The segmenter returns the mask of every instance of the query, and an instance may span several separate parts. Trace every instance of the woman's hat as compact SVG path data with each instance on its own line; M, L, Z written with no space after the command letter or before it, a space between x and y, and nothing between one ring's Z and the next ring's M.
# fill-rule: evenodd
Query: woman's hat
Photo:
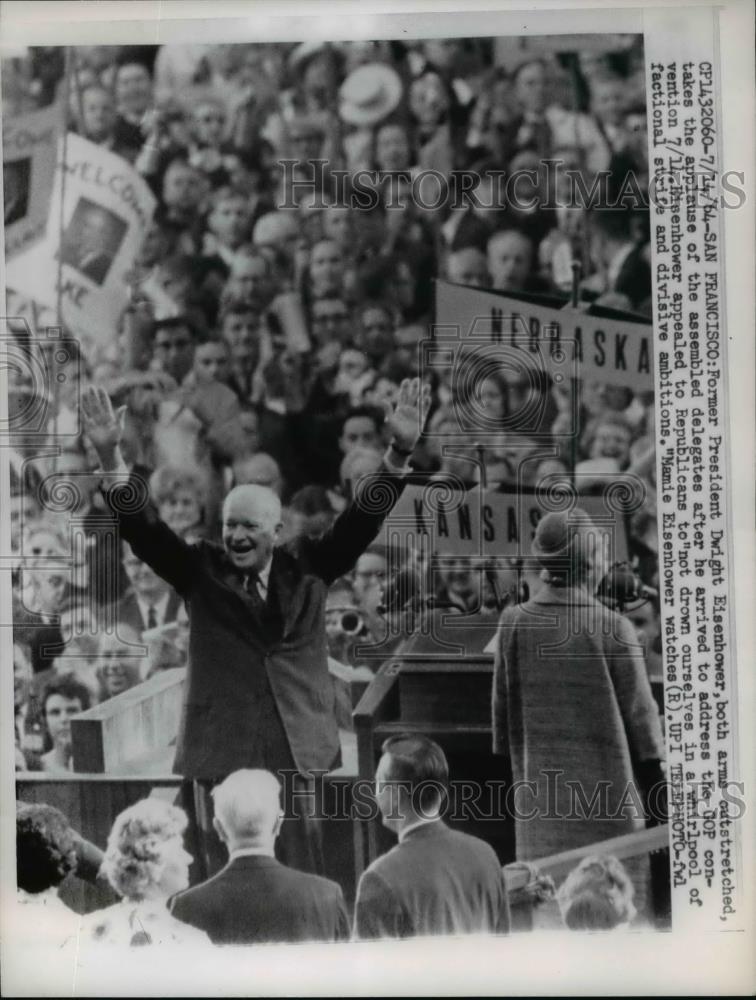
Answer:
M339 91L340 104L339 113L342 120L350 124L365 126L375 125L395 110L401 100L403 89L402 81L397 72L390 67L380 63L372 63L357 68L346 78Z
M589 560L592 550L591 536L596 535L596 529L589 515L582 508L576 507L567 511L549 512L539 521L532 545L532 552L544 568L558 572L567 572L575 569L578 563L584 564Z

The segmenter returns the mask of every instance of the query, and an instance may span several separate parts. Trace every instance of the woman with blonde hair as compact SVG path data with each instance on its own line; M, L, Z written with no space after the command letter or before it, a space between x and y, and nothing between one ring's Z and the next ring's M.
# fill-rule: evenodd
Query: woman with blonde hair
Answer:
M175 919L168 911L167 904L171 896L189 887L188 870L192 859L183 846L183 835L187 826L187 817L182 810L161 800L148 798L140 801L123 811L116 819L110 834L101 869L111 886L122 898L118 904L92 914L87 920L87 936L93 941L114 945L179 944L199 944L209 942L205 934Z
M636 918L636 909L633 902L634 892L633 882L616 856L587 856L569 874L557 893L557 899L565 926L572 930L609 930L627 926Z

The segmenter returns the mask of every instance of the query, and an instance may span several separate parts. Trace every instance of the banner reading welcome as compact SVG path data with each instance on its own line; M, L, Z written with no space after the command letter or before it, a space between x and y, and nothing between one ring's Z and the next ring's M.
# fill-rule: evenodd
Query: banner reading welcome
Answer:
M64 204L61 219L62 175L62 141L51 202L46 237L41 244L9 262L6 273L8 287L43 305L55 307L60 296L63 323L71 330L81 331L97 341L112 340L117 320L128 299L127 277L154 211L155 199L144 179L122 158L74 134L68 134Z
M552 375L574 377L628 387L637 392L653 391L653 330L651 324L599 317L568 307L556 308L530 303L504 294L437 281L436 286L436 327L434 333L434 347L441 348L456 342L467 351L495 344L506 350L523 365L544 369Z

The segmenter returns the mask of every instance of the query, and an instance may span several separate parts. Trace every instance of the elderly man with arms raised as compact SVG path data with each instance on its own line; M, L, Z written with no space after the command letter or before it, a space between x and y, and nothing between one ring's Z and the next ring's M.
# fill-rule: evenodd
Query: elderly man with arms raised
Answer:
M292 815L295 798L301 803L302 776L329 771L340 761L340 745L334 710L334 690L328 673L324 602L329 584L349 571L376 535L402 489L407 460L419 437L430 402L430 391L416 380L404 382L387 424L392 436L381 470L361 483L352 502L320 539L299 539L296 549L278 545L281 529L281 500L269 489L255 485L236 486L224 500L222 546L203 540L191 545L181 539L160 520L139 480L122 481L127 471L120 452L124 411L114 412L105 391L92 387L83 398L84 427L100 458L104 478L103 491L130 548L175 588L190 608L190 646L185 698L174 770L194 782L194 800L208 874L219 868L223 858L217 838L211 837L209 791L212 786L238 768L265 768L282 780L287 815ZM309 872L322 870L319 826L311 817L304 815L284 822L279 842L282 859Z

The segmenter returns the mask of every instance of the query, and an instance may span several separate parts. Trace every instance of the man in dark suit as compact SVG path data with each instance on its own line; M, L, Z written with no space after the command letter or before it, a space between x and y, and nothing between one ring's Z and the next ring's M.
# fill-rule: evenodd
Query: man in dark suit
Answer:
M448 765L441 746L421 735L400 735L385 740L376 774L376 797L384 825L398 835L399 844L372 863L359 880L355 914L355 935L359 938L403 938L421 935L487 933L506 933L509 929L509 907L502 868L493 849L481 839L449 828L440 817L448 779Z
M643 211L634 212L624 208L616 208L611 210L595 210L587 213L591 257L597 263L600 294L617 293L626 298L632 309L644 311L644 307L651 295L651 270L647 257L646 249L633 228L642 228L645 215ZM592 278L584 283L590 288Z
M320 539L299 539L296 549L277 545L282 528L280 499L268 488L251 484L235 487L223 502L223 545L202 541L190 545L173 533L146 501L145 484L129 478L120 450L125 407L115 414L105 391L92 386L83 397L82 410L86 431L99 456L103 473L116 474L103 490L113 513L118 517L122 538L188 603L190 622L189 661L174 771L194 781L194 799L199 829L211 833L209 787L240 767L264 768L281 775L287 814L293 815L296 800L302 805L300 777L330 771L340 760L340 746L335 714L335 693L328 670L324 599L331 582L348 572L375 536L402 490L406 462L418 439L430 402L430 390L406 379L387 425L393 436L380 473L363 479L352 502ZM286 859L307 870L322 870L317 823L304 810L297 822L285 821L279 844ZM217 870L218 855L208 856L213 841L206 836L197 847L205 856L207 872Z
M116 618L117 622L131 626L141 635L144 631L154 629L176 621L181 605L181 601L176 592L144 562L133 553L128 545L124 543L122 549L122 565L131 585L117 605Z
M274 858L274 846L282 821L279 783L271 773L263 770L241 770L232 774L213 791L216 831L229 850L229 861L222 871L204 883L179 894L171 901L170 908L175 917L206 932L214 944L248 944L268 942L334 941L348 939L349 933L348 920L341 887L331 880L285 867Z

